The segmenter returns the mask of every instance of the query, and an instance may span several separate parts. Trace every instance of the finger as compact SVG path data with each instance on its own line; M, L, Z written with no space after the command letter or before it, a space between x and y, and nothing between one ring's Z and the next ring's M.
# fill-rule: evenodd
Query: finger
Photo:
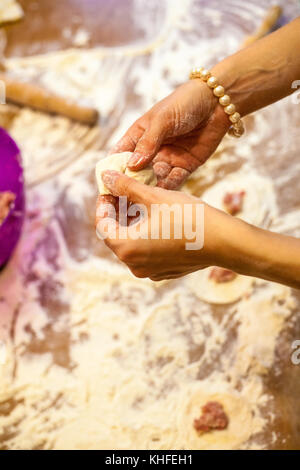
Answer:
M172 169L172 166L168 163L163 161L159 161L153 165L153 169L156 175L158 181L159 181L166 178L168 176Z
M108 154L110 155L114 153L119 153L127 151L132 152L134 152L137 143L142 136L144 132L144 127L138 122L140 121L136 121L127 131L124 135L112 148L109 152Z
M130 270L135 277L140 278L147 278L148 276L148 271L144 268L133 268L129 267Z
M159 181L158 180L157 186L160 188L171 190L175 190L179 188L185 181L190 174L190 172L182 168L176 167L170 171L170 172L167 177Z
M182 168L191 172L195 171L198 167L200 163L198 158L191 153L190 149L185 142L185 144L180 145L180 139L177 140L176 145L164 145L155 157L153 161L154 165L160 162L164 162L173 167L178 167Z
M150 125L145 131L137 143L134 153L131 157L128 162L128 167L134 171L138 171L146 167L153 159L157 153L163 141L166 131L166 124L160 120L156 120L155 123L150 124Z
M100 239L104 240L107 245L112 248L117 237L119 227L118 220L118 203L117 198L111 195L100 195L97 200L96 219L96 229L97 235Z
M99 195L97 200L96 211L96 227L100 219L111 216L111 210L110 212L111 204L117 211L117 198L111 195Z
M191 270L186 270L183 272L174 271L170 271L163 273L155 274L151 275L150 279L153 281L158 282L156 281L168 280L177 279L185 276L195 271L193 270L195 269L189 269Z
M102 179L105 185L111 193L115 196L127 196L130 202L138 203L142 203L146 205L153 199L153 195L157 189L140 183L133 179L123 174L111 170L107 170L102 173Z
M177 279L175 278L181 277L180 274L176 273L177 274L170 274L167 273L163 274L153 275L149 277L152 281L157 282L165 280Z

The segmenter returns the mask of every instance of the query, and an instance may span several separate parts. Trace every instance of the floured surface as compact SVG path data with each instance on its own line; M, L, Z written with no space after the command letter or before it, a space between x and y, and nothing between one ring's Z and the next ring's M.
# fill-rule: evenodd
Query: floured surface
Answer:
M43 282L40 278L49 275L46 249L43 256L43 228L36 241L40 246L39 260L32 261L29 276L35 275L38 281L25 292L25 305L20 306L14 328L14 352L9 348L6 366L1 368L1 399L3 411L11 406L10 415L4 414L0 419L0 423L11 436L4 444L12 448L97 449L156 448L162 449L179 448L220 448L229 449L248 448L247 441L263 430L268 421L260 411L266 406L274 413L272 401L264 391L262 377L272 364L276 336L295 308L290 289L264 282L266 293L262 295L259 290L250 298L229 310L219 319L213 315L210 306L202 303L185 286L165 284L158 285L133 278L123 266L101 259L89 259L79 264L68 258L55 221L48 226L59 242L54 249L57 269L66 263L63 276L58 269L50 284L52 296L64 282L64 289L59 298L63 310L55 321L48 319L40 309L38 300ZM199 437L193 427L193 421L205 402L218 399L224 406L231 422L228 429ZM237 339L228 345L227 328L236 328ZM263 319L266 331L262 333L258 315L262 303ZM45 352L37 357L34 345L39 345ZM214 357L218 357L218 367L209 371ZM277 307L276 302L283 299L285 305ZM26 258L26 253L19 252L19 258ZM48 340L51 329L54 343ZM68 308L62 303L68 299ZM67 355L67 364L61 360ZM14 438L13 430L19 431Z
M7 65L13 73L27 78L39 76L42 82L50 87L55 81L59 90L83 100L93 99L99 106L102 117L101 130L72 126L65 120L11 107L1 110L1 118L21 147L24 156L26 176L30 184L43 183L27 191L27 218L23 238L13 259L0 276L0 338L6 345L5 364L0 366L0 448L53 449L127 449L300 448L297 431L299 408L299 370L290 362L290 345L300 332L298 299L291 289L263 281L252 280L249 290L235 289L238 294L233 303L215 305L200 299L197 281L189 284L189 278L155 284L148 280L135 279L96 238L93 225L95 202L97 190L93 172L101 150L102 157L134 119L186 77L189 69L201 57L208 66L237 48L243 37L254 29L264 11L248 3L244 10L239 2L232 2L232 11L241 16L240 24L213 1L208 9L202 2L180 1L167 12L161 34L146 46L86 51L68 51L44 57L10 60ZM271 227L280 232L299 233L298 195L293 175L297 174L299 109L287 99L248 118L248 135L238 142L227 138L209 162L191 177L184 189L200 196L229 174L246 168L275 189L277 214L267 220ZM198 436L192 424L204 404L212 400L220 400L229 418L229 429ZM223 37L209 35L220 24L224 25ZM129 93L134 84L135 102ZM56 178L44 181L52 173ZM75 150L82 141L82 148Z

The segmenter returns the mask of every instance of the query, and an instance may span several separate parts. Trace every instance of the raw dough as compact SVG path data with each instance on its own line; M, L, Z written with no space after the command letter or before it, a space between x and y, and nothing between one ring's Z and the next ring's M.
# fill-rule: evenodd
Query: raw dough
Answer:
M230 174L222 180L211 187L202 195L202 199L207 203L221 210L226 210L223 202L225 194L237 192L245 191L242 210L235 216L257 226L269 227L271 223L277 214L277 210L276 199L272 181L258 174L252 169L246 167L236 173ZM251 292L255 279L250 277L239 275L230 282L218 283L209 277L212 268L208 268L190 275L186 277L185 281L189 287L195 294L200 299L213 304L226 304L234 302L240 299Z
M180 442L184 449L226 450L235 449L240 449L243 443L247 441L248 431L253 426L259 428L262 423L261 418L256 415L252 416L251 408L255 409L255 405L243 398L240 394L232 392L228 393L225 384L219 385L208 390L200 385L194 387L194 393L191 393L182 399L180 410L179 424L178 428L179 436L178 442ZM199 435L193 426L193 422L201 413L201 408L208 401L216 401L222 404L229 419L229 424L227 429L213 431Z
M20 5L14 0L1 0L0 9L0 24L13 21L17 21L23 17L23 11Z
M252 287L255 281L254 278L246 276L238 275L231 281L222 283L218 283L209 277L212 268L208 268L186 276L185 281L188 286L198 298L209 303L218 304L226 304L234 302L238 300L247 294L252 292Z
M128 160L132 154L132 152L125 152L113 154L99 161L96 167L96 177L99 191L100 195L106 195L110 193L103 183L101 175L104 171L108 169L117 171L123 173L141 183L146 184L152 186L156 186L157 180L154 172L151 166L147 168L136 172L130 170L126 168Z
M225 211L225 207L223 202L224 196L228 193L232 193L245 191L242 210L235 216L244 220L249 223L260 226L269 226L274 217L277 215L275 193L271 179L262 176L258 174L253 170L249 168L245 168L235 173L229 175L203 193L202 199L207 203L221 210Z

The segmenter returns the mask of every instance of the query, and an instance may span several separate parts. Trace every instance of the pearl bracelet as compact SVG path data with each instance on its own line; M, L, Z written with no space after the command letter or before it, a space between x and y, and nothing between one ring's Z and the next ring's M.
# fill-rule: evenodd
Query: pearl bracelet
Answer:
M223 106L225 112L228 116L232 124L229 129L228 134L235 137L240 137L244 134L245 130L240 114L236 110L235 105L231 101L229 95L225 94L225 90L223 86L219 85L217 78L211 75L210 71L203 68L203 67L192 69L189 78L192 79L200 79L206 83L212 89L213 93L218 99L219 103Z

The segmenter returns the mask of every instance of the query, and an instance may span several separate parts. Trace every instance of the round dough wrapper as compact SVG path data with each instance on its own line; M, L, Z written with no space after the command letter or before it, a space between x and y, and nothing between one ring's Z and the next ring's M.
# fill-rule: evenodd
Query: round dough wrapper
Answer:
M1 0L0 9L0 24L8 22L13 22L18 20L22 18L24 14L22 9L18 2L14 0Z
M268 226L277 214L276 197L272 182L269 178L263 177L250 169L246 171L244 170L228 175L222 180L214 185L205 192L201 198L205 202L212 206L221 210L226 211L223 201L224 197L227 193L232 193L245 191L245 195L243 199L242 211L235 216L249 223L260 226Z
M185 281L187 285L199 299L212 304L226 304L235 302L248 293L251 293L256 278L241 275L237 275L233 280L228 282L218 283L209 277L212 267L195 272L185 277Z
M110 193L103 183L101 175L106 170L114 170L127 175L128 176L143 184L146 184L152 186L156 186L157 182L157 179L154 172L152 167L148 167L142 170L136 172L132 171L127 168L127 163L129 159L133 152L124 152L120 153L113 154L99 161L96 167L96 178L100 195L106 195L110 194Z
M178 417L178 432L179 436L178 441L183 443L183 449L201 449L210 450L217 449L224 450L238 449L250 439L253 430L255 430L256 424L251 412L251 403L248 403L243 397L230 393L226 390L216 393L216 391L199 389L189 396L184 397L179 408L181 412ZM216 430L200 434L194 429L194 419L199 418L202 413L201 409L206 403L211 401L215 401L220 403L223 407L229 419L229 423L227 428L223 430Z

